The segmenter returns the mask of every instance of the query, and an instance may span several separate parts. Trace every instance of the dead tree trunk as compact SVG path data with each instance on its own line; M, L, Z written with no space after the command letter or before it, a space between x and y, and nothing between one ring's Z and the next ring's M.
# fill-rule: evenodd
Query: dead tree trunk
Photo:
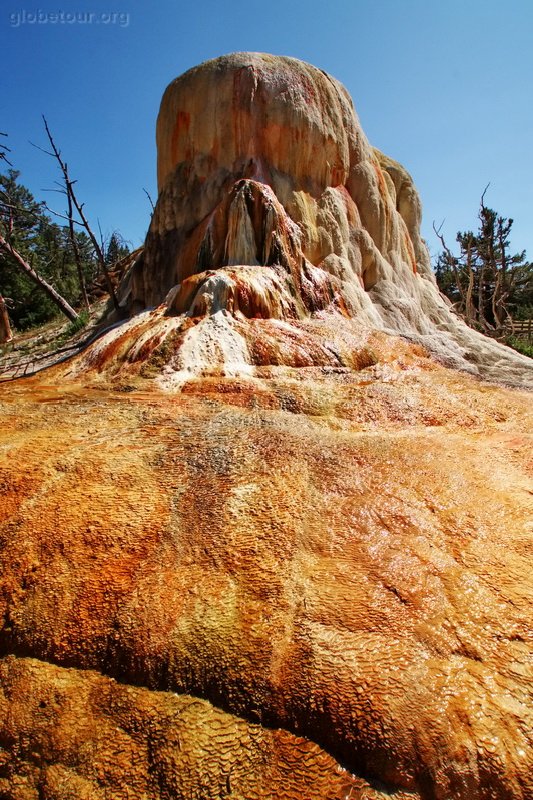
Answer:
M43 277L39 275L16 249L0 234L0 252L9 256L20 271L24 272L36 285L42 289L68 319L73 322L78 319L78 314L70 305Z
M45 117L43 116L44 125L53 153L51 153L56 159L59 165L63 175L66 192L69 199L69 203L73 204L80 217L81 223L88 235L92 243L101 270L105 277L107 288L116 310L119 311L119 306L115 291L105 259L103 251L91 228L83 210L83 203L79 203L74 191L73 186L75 182L70 179L66 163L64 162L52 136ZM71 208L70 204L69 220L72 220Z
M4 344L12 340L13 337L10 325L9 316L8 316L6 304L1 294L0 295L0 344Z
M90 312L90 305L87 292L85 278L83 273L83 269L78 242L76 238L74 227L73 210L71 193L67 190L68 211L69 225L69 235L76 264L82 297L83 302L87 312ZM67 166L65 163L65 171L67 170Z
M468 273L468 283L466 291L465 308L467 323L471 325L475 321L476 317L475 309L473 301L473 296L475 277L473 263L474 262L472 241L469 237L467 244L466 251L466 265Z

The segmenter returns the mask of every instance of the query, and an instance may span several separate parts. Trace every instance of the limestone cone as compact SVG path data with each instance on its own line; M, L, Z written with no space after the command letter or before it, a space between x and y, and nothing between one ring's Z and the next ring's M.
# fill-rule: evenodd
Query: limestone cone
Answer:
M121 285L120 298L133 317L109 331L77 358L28 380L0 387L1 535L0 796L9 800L55 800L276 798L326 800L529 800L533 795L533 740L531 646L531 394L479 380L479 374L524 386L532 372L526 360L466 329L438 295L419 233L420 205L411 180L400 166L369 148L343 87L320 71L292 59L242 53L202 65L171 84L163 100L158 126L160 196L143 254Z
M436 287L426 247L420 236L421 206L411 178L401 166L372 148L364 135L347 92L338 82L313 66L291 59L243 52L202 64L172 82L164 94L157 124L159 197L143 254L121 288L122 304L132 313L166 303L164 311L203 319L198 329L189 330L173 350L169 372L202 365L202 370L264 365L253 352L258 336L278 344L273 364L293 363L293 354L287 359L278 319L286 320L301 343L307 364L350 366L349 362L321 353L325 329L301 322L319 317L336 330L339 316L344 317L341 333L349 337L354 328L381 329L411 337L451 365L521 385L532 376L526 359L470 330L454 315ZM159 344L170 328L151 316L152 344ZM220 348L211 347L207 366L204 352L207 341L220 342ZM132 335L133 354L137 354L137 336Z

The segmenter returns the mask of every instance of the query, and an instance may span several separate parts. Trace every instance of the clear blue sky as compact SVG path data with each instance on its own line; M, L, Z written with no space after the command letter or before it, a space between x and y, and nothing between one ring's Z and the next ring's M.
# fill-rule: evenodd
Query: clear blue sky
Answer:
M162 91L173 78L203 60L236 50L253 50L296 56L332 73L349 89L370 142L406 166L413 176L422 197L424 212L423 231L433 251L438 249L430 225L436 219L452 243L458 229L475 228L481 190L490 182L485 203L515 220L512 242L515 250L526 248L533 260L533 80L533 0L349 0L196 0L157 0L153 4L139 0L75 0L31 2L4 0L0 9L0 49L3 65L0 98L0 129L8 132L14 166L21 170L23 180L40 199L57 178L54 162L30 146L28 140L45 144L40 114L44 113L78 183L79 193L93 222L98 217L105 234L117 228L135 247L143 241L151 213L143 187L156 197L155 123ZM99 23L67 22L67 13L104 14ZM65 22L32 22L36 13L63 12ZM51 201L61 205L60 196L48 195Z

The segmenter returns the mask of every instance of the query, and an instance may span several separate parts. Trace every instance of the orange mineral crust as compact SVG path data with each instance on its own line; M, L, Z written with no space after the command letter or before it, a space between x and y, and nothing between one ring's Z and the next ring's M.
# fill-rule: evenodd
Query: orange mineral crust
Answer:
M145 244L117 286L117 305L81 353L30 378L0 383L0 800L531 800L533 796L531 465L533 372L530 359L468 328L439 293L419 229L421 205L412 181L404 168L368 145L347 92L330 75L294 59L241 52L202 64L174 81L163 96L157 130L160 193Z
M531 407L528 393L495 387L418 359L418 370L389 365L380 378L374 366L350 375L333 373L296 378L211 378L191 380L179 394L163 393L146 380L135 387L49 383L54 373L1 387L2 670L0 792L9 800L44 797L237 797L388 798L529 798L532 792L531 646L530 485Z

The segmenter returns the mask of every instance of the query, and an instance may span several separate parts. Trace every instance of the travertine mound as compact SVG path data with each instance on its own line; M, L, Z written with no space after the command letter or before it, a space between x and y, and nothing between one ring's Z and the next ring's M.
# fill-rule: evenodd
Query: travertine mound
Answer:
M303 336L300 321L328 318L333 328L342 317L341 331L349 337L354 324L409 336L450 365L502 381L521 384L533 380L527 359L470 330L454 315L436 287L426 247L420 236L421 206L411 178L401 166L372 148L364 135L347 92L337 81L315 67L293 59L241 52L202 64L172 82L163 96L157 127L159 197L143 255L122 286L121 301L131 314L165 303L165 310L192 318L206 317L200 331L189 331L182 351L177 347L171 368L177 372L189 363L201 361L206 339L223 343L219 355L210 358L211 367L258 364L250 345L261 331L276 343L280 326L269 321L283 319L298 338L310 339L306 360L311 362L324 337L323 325L308 324ZM155 343L165 334L156 315L151 324ZM273 363L284 364L283 345ZM234 321L262 320L252 326Z
M171 84L164 97L158 124L160 195L143 254L120 286L120 300L132 319L118 323L80 356L28 380L0 386L0 795L1 800L387 800L531 800L533 789L531 510L531 394L481 381L480 376L526 386L531 363L464 327L438 294L419 233L420 203L404 169L368 146L344 88L324 73L293 59L241 53L201 65Z

